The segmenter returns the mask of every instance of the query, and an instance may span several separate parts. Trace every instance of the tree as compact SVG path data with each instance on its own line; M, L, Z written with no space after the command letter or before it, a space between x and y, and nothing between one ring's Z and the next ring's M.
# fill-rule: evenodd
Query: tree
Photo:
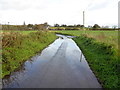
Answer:
M85 25L81 25L82 29L84 26Z
M59 27L59 24L55 24L54 27Z
M34 26L34 30L38 30L38 25L36 23Z
M33 24L28 24L27 27L31 28L32 26L33 28Z
M101 27L97 24L96 24L92 27L96 29L99 28Z
M43 24L46 26L48 26L48 23L46 22Z
M77 27L81 27L81 25L79 24L77 25L75 26Z
M63 24L62 23L61 27L67 27L67 25Z
M74 27L74 25L68 25L68 27Z

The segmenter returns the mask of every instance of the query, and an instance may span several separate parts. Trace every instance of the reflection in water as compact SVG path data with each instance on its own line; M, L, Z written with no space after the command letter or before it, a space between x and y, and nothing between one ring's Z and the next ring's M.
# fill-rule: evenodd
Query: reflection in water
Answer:
M17 72L12 72L11 74L4 77L2 81L3 86L4 86L8 85L13 82L17 82L15 83L19 86L18 82L20 78L19 78L17 77L21 77L21 78L24 77L25 73L26 75L27 69L28 68L32 68L32 64L36 61L33 61L37 59L36 58L40 55L37 55L33 57L24 63L20 68L15 71Z
M60 38L56 40L55 41L55 42L50 45L42 51L42 52L28 60L19 68L20 69L15 72L13 72L9 75L4 77L2 81L3 87L9 87L9 85L15 82L16 85L14 86L18 86L19 87L18 81L19 82L23 77L27 77L32 71L32 70L37 69L35 70L39 69L34 66L36 66L40 63L45 62L43 61L48 60L52 57L54 57L52 56L56 53L55 50L56 52L58 48L62 42L59 41L61 40L62 41ZM40 59L42 60L39 60ZM35 69L32 69L33 68Z
M82 54L81 52L80 61L81 63L82 60Z

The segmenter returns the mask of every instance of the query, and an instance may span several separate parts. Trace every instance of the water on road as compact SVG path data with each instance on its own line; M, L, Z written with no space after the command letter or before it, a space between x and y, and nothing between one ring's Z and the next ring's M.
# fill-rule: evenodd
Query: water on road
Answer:
M42 53L35 56L29 60L25 62L23 67L18 71L11 74L9 78L7 78L3 79L3 87L6 88L101 88L101 86L97 80L95 76L91 70L84 56L81 51L76 44L71 38L70 36L65 36L57 34L60 38L57 39L50 45L45 49L42 52Z

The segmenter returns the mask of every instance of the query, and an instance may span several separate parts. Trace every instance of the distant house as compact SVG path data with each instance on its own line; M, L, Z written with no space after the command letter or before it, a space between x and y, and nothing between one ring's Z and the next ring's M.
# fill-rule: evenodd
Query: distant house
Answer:
M49 27L51 26L47 26L46 29L49 30Z
M27 29L31 30L34 28L30 27Z
M37 26L38 30L45 30L49 28L48 24L46 23L42 24L37 24Z

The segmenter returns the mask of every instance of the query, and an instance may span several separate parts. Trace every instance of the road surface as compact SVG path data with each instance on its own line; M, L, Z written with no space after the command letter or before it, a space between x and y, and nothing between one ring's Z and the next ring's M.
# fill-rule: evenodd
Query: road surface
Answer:
M57 35L62 38L60 38L58 39L48 47L47 48L43 50L41 54L35 56L29 60L25 62L24 66L22 67L20 71L12 73L10 77L6 79L3 79L3 84L4 88L101 88L101 86L97 80L95 76L88 65L88 64L85 59L84 56L81 51L73 40L62 35Z

